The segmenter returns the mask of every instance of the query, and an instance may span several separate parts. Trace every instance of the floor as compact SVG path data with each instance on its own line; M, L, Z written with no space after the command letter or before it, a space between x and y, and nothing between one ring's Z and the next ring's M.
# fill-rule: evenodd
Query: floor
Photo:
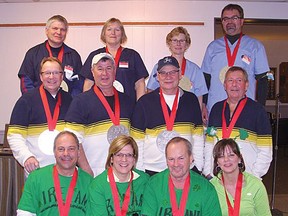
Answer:
M278 151L277 152L277 156L275 184L275 191L274 202L273 202L272 197L273 199L272 193L274 173L274 159L273 161L268 172L263 178L263 183L265 184L267 191L268 192L271 205L272 205L272 201L273 203L273 207L274 211L273 216L279 216L283 215L284 216L288 216L288 168L287 170L288 162L288 146L283 145L279 145ZM277 210L281 210L279 211L283 214L277 214ZM275 152L274 155L275 157Z

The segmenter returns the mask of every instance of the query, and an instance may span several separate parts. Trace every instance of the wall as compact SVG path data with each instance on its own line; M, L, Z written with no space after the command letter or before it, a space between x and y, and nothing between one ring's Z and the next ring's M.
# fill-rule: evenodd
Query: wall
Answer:
M221 9L229 2L225 1L197 1L173 0L145 1L139 0L137 1L108 1L60 3L12 3L8 4L4 3L0 4L0 13L1 15L0 24L27 23L45 23L48 18L55 14L60 14L66 17L69 22L103 22L112 17L116 17L123 21L140 21L144 22L155 21L204 22L204 25L186 26L190 33L192 38L192 45L185 56L200 65L206 48L209 42L214 39L214 17L220 17ZM1 67L0 92L1 103L0 114L0 131L4 129L4 124L9 122L11 111L16 101L20 97L19 82L17 74L25 53L29 48L45 40L44 27L12 27L6 28L0 27L0 63ZM153 66L157 60L165 55L170 55L165 44L165 35L175 26L125 26L128 37L127 47L131 47L137 50L141 55L150 73ZM91 51L103 46L99 39L99 33L102 27L80 26L71 26L65 43L78 50L84 61ZM285 19L287 16L288 3L238 2L244 8L246 17L255 18L266 18Z

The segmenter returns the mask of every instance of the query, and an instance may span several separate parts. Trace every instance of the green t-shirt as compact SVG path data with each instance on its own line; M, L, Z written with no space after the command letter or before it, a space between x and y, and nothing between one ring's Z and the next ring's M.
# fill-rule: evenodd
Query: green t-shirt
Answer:
M87 215L92 216L98 216L102 215L109 216L114 216L115 214L114 203L111 189L110 184L107 177L107 170L106 170L96 177L90 185L88 193L88 204ZM134 177L131 185L130 200L128 210L126 216L136 214L140 215L143 199L143 194L147 181L148 183L149 176L141 170L134 169ZM120 203L121 208L128 185L128 182L121 183L116 181Z
M54 187L53 174L53 165L48 165L48 166L38 169L34 171L29 175L27 180L24 186L24 190L18 206L18 210L28 211L37 215L38 216L55 216L59 215L58 206ZM78 177L76 185L74 191L70 207L69 216L80 216L86 214L87 196L87 190L89 185L93 178L90 175L79 168L78 171ZM66 194L71 181L72 177L68 177L59 175L60 183L61 187L62 197L65 202L66 198Z
M190 171L190 188L186 205L185 216L195 215L200 216L221 216L221 212L217 194L212 184L208 180L192 171ZM143 199L142 213L143 215L152 216L156 215L159 216L172 216L172 211L171 207L169 190L168 183L169 170L167 169L151 177L146 187ZM178 206L182 195L182 190L176 190L176 195Z

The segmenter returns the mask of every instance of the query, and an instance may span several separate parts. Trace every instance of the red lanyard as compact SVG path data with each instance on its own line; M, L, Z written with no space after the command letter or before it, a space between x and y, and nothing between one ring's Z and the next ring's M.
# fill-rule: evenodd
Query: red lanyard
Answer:
M241 171L238 176L238 178L236 186L236 190L234 204L234 209L232 206L229 199L226 191L224 181L224 177L222 173L222 181L224 188L226 199L226 200L228 207L228 212L229 216L239 216L240 210L241 193L242 191L243 175Z
M232 130L233 129L235 124L239 117L243 109L244 108L247 101L247 97L245 97L241 102L240 100L239 104L236 109L234 113L231 121L228 127L227 129L227 127L225 115L225 110L227 102L227 98L224 102L222 112L222 138L225 139L230 137Z
M64 52L64 47L62 44L62 46L57 58L58 58L61 63L62 63ZM53 55L49 44L47 40L46 45L46 47L48 51L49 55L49 57L53 57Z
M72 179L70 183L66 197L66 203L64 202L63 204L63 201L61 189L60 182L57 169L56 166L54 166L53 171L53 177L55 190L56 194L56 198L58 205L59 215L62 216L68 216L72 199L78 176L78 172L76 168L75 168Z
M114 125L119 125L120 123L120 107L119 96L117 90L114 88L113 87L115 102L115 115L113 112L109 104L103 94L98 88L95 84L94 89L94 91L96 95L97 95L107 112L110 118Z
M242 38L242 33L241 33L237 43L235 47L232 55L231 56L231 51L229 47L227 38L225 35L224 38L226 48L226 52L228 64L229 68L230 67L234 65L235 61L238 51L239 47L240 47L240 43Z
M174 100L171 113L170 117L169 114L166 102L162 92L162 90L160 87L160 99L162 110L164 117L166 125L166 127L168 131L172 131L174 124L176 116L177 109L178 103L179 87L177 90Z
M133 173L131 170L131 176L129 182L128 187L125 193L124 199L122 205L122 210L120 207L120 202L118 194L118 190L116 184L113 173L113 170L111 166L108 170L108 176L112 193L114 203L115 213L116 216L126 216L128 210L130 199L131 188L131 184L133 179Z
M116 55L114 59L115 61L116 69L118 66L118 65L122 51L123 49L121 45L117 50ZM108 47L106 45L106 53L109 53Z
M181 66L181 75L184 75L185 73L186 64L186 60L183 56L183 58Z
M45 114L46 114L47 122L49 130L49 131L53 131L56 127L57 122L59 115L61 103L61 94L59 91L57 102L54 109L53 119L52 117L48 102L47 96L45 92L43 84L42 84L39 89L41 98L44 108Z
M170 175L169 176L169 185L170 199L172 210L172 216L180 216L184 215L185 210L188 197L190 186L190 173L186 178L184 186L182 195L180 201L180 207L178 208L176 197L176 194L174 189L174 185Z

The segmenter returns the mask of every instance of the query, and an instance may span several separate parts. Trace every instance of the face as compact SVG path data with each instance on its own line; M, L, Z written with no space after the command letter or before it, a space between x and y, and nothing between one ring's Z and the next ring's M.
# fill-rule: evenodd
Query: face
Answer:
M77 143L75 141L74 137L68 134L64 134L58 138L56 143L55 144L54 154L55 156L57 169L60 174L63 173L63 174L68 173L73 173L75 167L79 156L79 151Z
M65 27L64 23L57 21L53 21L55 22L52 22L49 28L45 30L46 32L47 37L50 45L51 46L56 48L62 46L63 43L66 37L67 31L66 27Z
M105 35L106 43L112 45L120 45L121 43L122 36L122 32L120 26L117 22L113 22L115 23L109 23L105 31Z
M231 100L238 101L244 97L248 88L248 81L245 81L245 77L243 73L240 71L233 71L235 72L230 72L228 73L224 82L224 87L229 99Z
M159 72L158 70L157 76L160 86L164 94L176 94L178 87L179 82L181 78L181 73L179 69L172 65L166 65L161 68Z
M118 177L127 175L127 177L129 173L132 169L135 164L135 160L132 146L130 145L125 145L120 151L113 155L111 159L111 163L113 163L112 167L114 172Z
M180 143L173 143L168 146L167 151L166 160L168 168L169 168L171 177L175 179L185 179L188 174L189 174L190 166L192 164L193 160L193 156L188 154L187 149L184 143L182 142L178 142Z
M188 45L186 41L185 35L182 33L181 33L177 35L174 35L169 43L169 48L173 56L174 55L184 55L185 52L188 47Z
M242 28L244 21L244 19L238 19L235 17L240 17L240 15L238 11L234 9L235 10L225 10L223 13L222 22L222 26L226 34L229 35L233 36L234 35L239 34L242 32ZM225 20L226 19L228 20Z
M116 74L116 70L112 61L110 60L105 60L107 61L100 60L99 62L92 67L92 71L94 78L95 84L101 89L109 89L113 88L113 83L115 79Z
M50 94L55 95L57 92L60 86L63 79L63 72L61 66L56 62L46 61L41 69L40 78L44 86L44 88L50 92Z
M240 171L239 170L238 165L241 161L241 159L234 153L230 147L231 146L226 146L222 155L219 156L217 161L218 165L224 173L229 174Z

